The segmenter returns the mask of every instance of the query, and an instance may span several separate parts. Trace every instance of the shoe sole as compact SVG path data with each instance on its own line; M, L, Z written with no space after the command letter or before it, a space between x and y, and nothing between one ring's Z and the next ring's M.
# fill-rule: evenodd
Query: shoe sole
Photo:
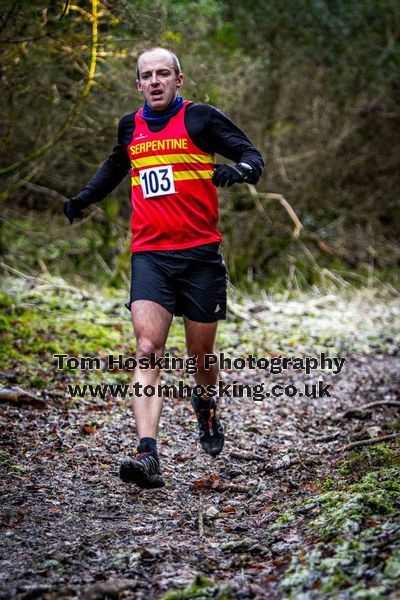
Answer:
M142 468L140 464L129 460L128 460L121 463L119 474L122 481L126 483L133 483L143 489L152 489L164 487L165 483L161 475L156 475L151 478L147 474Z
M221 445L220 447L214 450L210 451L211 450L207 447L208 445L208 441L214 438L209 438L203 442L201 438L200 439L200 444L204 452L213 457L215 457L219 455L222 451L224 446L224 434L219 434L217 439L220 441Z

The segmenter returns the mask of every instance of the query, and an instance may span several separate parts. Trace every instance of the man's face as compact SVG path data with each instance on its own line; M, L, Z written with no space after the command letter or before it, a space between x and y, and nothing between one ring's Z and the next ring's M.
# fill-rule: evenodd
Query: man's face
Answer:
M143 94L144 98L151 108L157 111L163 111L175 99L178 89L183 85L184 77L182 73L177 76L174 70L172 59L168 52L157 50L142 55L139 62L139 78L136 82L138 90Z

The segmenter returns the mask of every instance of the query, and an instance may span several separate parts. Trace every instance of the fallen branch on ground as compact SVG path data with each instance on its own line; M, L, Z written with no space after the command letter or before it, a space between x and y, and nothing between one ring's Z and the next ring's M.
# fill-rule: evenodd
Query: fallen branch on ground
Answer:
M343 419L349 419L353 418L362 420L366 420L372 416L372 412L363 411L359 409L350 409L340 414L333 417L332 416L332 420L337 421L339 421Z
M341 433L342 432L337 431L337 432L324 435L319 437L315 437L314 440L315 443L323 443L333 441L340 437Z
M400 433L391 434L386 436L382 436L377 438L370 438L363 440L352 442L344 446L339 449L340 452L344 451L358 447L375 444L394 439L400 436Z
M400 408L400 401L389 400L385 401L376 401L363 405L360 407L350 409L341 414L334 417L334 420L340 420L346 418L351 418L366 419L372 416L372 413L368 410L375 407L384 406L392 406Z
M251 453L230 452L230 457L237 460L266 462L266 458L260 455Z
M8 388L0 387L0 403L5 402L10 402L18 404L24 403L31 404L38 407L45 407L46 405L45 401L41 398L30 393L25 391L18 387Z
M203 508L202 495L200 492L199 498L198 515L198 519L199 533L200 537L204 537L204 531L203 512Z
M362 411L367 409L379 406L385 406L383 405L394 406L400 408L400 401L388 400L385 400L381 401L375 401L362 406L358 409Z

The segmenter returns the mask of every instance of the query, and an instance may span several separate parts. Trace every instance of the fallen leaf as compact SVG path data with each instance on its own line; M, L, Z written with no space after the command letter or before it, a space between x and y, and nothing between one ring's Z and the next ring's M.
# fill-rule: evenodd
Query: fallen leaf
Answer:
M272 560L272 563L276 566L278 567L284 565L290 561L291 557L288 555L283 555L285 556L278 557Z
M198 489L200 489L206 487L208 480L206 479L200 479L193 482L192 481L192 486Z
M262 579L265 581L266 582L276 581L278 577L277 575L271 574L272 575L268 575Z
M369 520L368 518L362 526L362 529L365 529L378 526L381 525L381 521L371 518Z
M310 491L317 491L321 489L321 485L319 484L314 483L310 482L307 482L303 484L305 488L306 488Z
M85 425L81 425L81 429L82 433L87 434L87 435L94 434L96 430L96 425L84 424Z
M225 506L227 507L223 507L222 512L223 513L236 513L236 509L232 506Z

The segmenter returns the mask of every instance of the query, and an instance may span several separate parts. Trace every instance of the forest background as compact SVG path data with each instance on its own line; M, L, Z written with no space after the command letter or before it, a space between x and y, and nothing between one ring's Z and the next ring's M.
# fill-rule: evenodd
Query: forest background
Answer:
M135 90L135 60L141 50L156 45L168 47L179 55L186 78L183 97L211 104L225 111L250 137L265 157L266 170L256 189L238 185L220 195L221 226L224 237L224 251L232 283L245 287L278 287L294 280L301 287L320 283L328 277L362 282L373 273L378 279L398 284L400 221L399 197L400 117L400 4L394 0L337 1L305 0L234 1L230 0L137 0L60 2L55 0L21 1L0 1L1 88L0 113L2 136L0 181L2 185L1 251L7 268L32 274L43 272L119 287L129 285L129 176L106 200L86 211L86 218L70 227L62 213L62 202L80 191L115 146L118 118L142 104L142 98Z
M0 308L0 431L1 527L0 598L164 598L339 598L364 599L397 598L400 585L400 423L399 419L400 277L400 0L81 0L0 0L0 121L1 125ZM241 185L220 191L221 226L230 281L228 317L219 328L216 347L228 356L318 356L322 353L347 359L338 378L322 366L316 375L332 387L332 398L279 397L257 402L250 398L221 398L221 412L227 437L224 452L216 461L198 451L195 416L186 398L169 398L164 404L159 450L167 487L153 494L125 484L117 477L120 461L131 454L136 435L130 402L112 387L99 395L92 390L129 382L132 374L125 369L57 369L53 356L133 356L135 344L125 303L129 287L130 239L129 177L103 201L86 209L84 218L68 225L62 203L79 192L114 148L119 117L138 108L143 98L134 90L137 54L154 45L168 47L179 55L186 78L183 97L222 108L250 137L265 157L266 169L257 186ZM224 369L220 380L302 387L310 378L296 369L269 378L265 372ZM181 319L173 319L167 349L171 356L183 356L185 341ZM183 371L164 370L162 382L191 381Z

